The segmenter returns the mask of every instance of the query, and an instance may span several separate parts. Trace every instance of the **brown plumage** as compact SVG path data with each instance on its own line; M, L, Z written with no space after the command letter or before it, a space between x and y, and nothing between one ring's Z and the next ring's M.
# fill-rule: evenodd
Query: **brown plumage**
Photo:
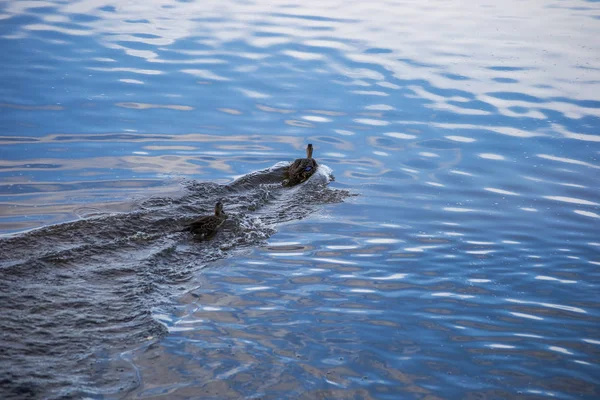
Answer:
M283 186L292 186L301 183L305 181L313 175L317 169L318 163L312 158L313 148L312 144L308 144L306 151L308 157L304 158L297 159L289 166L287 173L288 178L283 181Z
M188 231L194 234L198 239L208 239L215 235L218 229L228 217L223 211L223 205L221 202L217 202L215 206L215 214L213 215L201 216L189 223L182 231Z

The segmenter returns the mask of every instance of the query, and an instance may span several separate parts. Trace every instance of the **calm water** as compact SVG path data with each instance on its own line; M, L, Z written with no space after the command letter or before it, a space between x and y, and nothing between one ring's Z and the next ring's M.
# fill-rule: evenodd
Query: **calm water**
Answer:
M0 274L0 398L53 398L474 399L525 398L594 399L600 397L600 46L600 2L576 0L309 2L132 0L30 1L0 1ZM186 220L209 211L220 198L232 217L213 241L203 244L178 231ZM285 189L278 184L283 162L299 157L308 142L314 144L320 172L299 188Z

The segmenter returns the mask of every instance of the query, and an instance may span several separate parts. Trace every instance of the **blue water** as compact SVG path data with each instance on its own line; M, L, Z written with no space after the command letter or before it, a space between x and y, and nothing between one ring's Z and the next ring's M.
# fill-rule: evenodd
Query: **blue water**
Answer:
M56 297L51 288L74 276L60 296L99 296L100 284L79 271L141 260L129 247L107 254L71 251L68 268L54 260L13 265L0 281L4 302L18 298L23 307L0 307L0 346L12 350L0 353L0 393L6 398L287 398L466 399L527 398L592 399L600 397L600 57L600 4L596 1L377 1L373 2L109 1L0 1L0 233L36 253L31 229L106 215L127 221L147 198L159 199L164 215L178 218L164 199L179 198L183 182L228 184L238 177L302 156L306 143L314 143L316 160L333 171L332 190L348 190L353 196L312 206L310 211L274 222L265 215L253 219L262 235L250 244L217 237L207 247L220 252L192 267L186 279L160 288L160 299L149 290L132 315L148 317L109 333L71 344L78 325L39 325L31 310L56 302L48 321L67 313L100 320L119 296L124 299L127 280L102 280L102 290L118 293L90 316ZM168 242L169 252L201 255L194 242ZM145 274L145 285L163 285L160 271ZM307 203L308 191L295 191L287 201ZM60 235L50 241L59 251L73 245ZM177 270L179 258L162 257L161 264ZM84 242L106 233L100 222ZM61 348L52 357L42 344ZM229 203L234 215L243 205ZM45 339L27 341L29 332Z

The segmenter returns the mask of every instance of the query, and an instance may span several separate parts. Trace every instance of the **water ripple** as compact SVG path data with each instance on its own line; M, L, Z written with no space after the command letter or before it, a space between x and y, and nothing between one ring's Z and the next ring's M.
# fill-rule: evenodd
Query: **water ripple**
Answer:
M46 255L23 268L25 253L11 247L3 291L2 327L28 325L27 334L2 343L8 354L19 354L21 346L56 361L52 373L23 357L0 357L12 393L43 397L47 388L62 387L62 397L351 398L433 398L598 397L597 361L598 289L598 177L600 98L599 60L600 10L594 1L498 2L322 2L121 2L6 1L0 7L3 68L0 78L0 232L8 241L58 229L45 226L73 220L74 227L91 226L110 250L104 253L94 246L95 236L40 238L34 247ZM258 191L230 203L234 215L244 204L257 218L237 219L235 233L255 244L236 252L230 242L204 247L166 237L160 227L211 207L198 200L231 183ZM313 191L264 187L246 174L303 156L306 143L313 143L324 182L361 195L324 207ZM56 320L77 329L48 331L53 310L59 312ZM102 298L87 315L83 299ZM202 203L178 204L184 191ZM299 200L282 208L280 192ZM320 200L328 204L338 199L333 189ZM80 330L90 334L83 340L68 340ZM283 221L275 235L267 221ZM123 215L138 225L122 227ZM28 378L19 386L19 370Z

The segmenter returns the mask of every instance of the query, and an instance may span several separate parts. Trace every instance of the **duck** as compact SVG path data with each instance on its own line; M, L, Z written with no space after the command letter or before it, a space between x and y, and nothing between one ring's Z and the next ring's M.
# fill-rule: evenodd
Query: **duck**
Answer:
M190 222L186 226L182 231L192 232L197 238L203 240L212 238L216 233L220 227L228 217L223 210L223 205L220 201L216 203L214 215L209 215L201 216Z
M306 158L300 158L295 160L289 167L287 171L287 179L284 179L283 186L292 186L304 182L317 171L318 164L315 159L312 158L313 150L313 145L308 143L306 150Z

